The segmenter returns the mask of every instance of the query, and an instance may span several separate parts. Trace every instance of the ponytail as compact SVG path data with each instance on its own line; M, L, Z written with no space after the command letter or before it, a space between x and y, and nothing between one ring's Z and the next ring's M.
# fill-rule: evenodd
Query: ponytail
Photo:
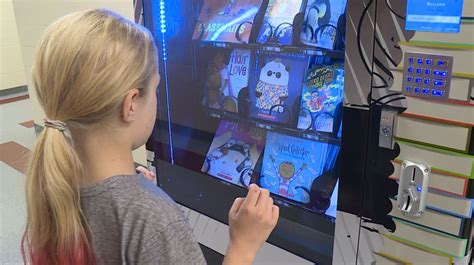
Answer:
M22 242L22 252L25 263L36 265L78 265L94 263L90 231L81 208L80 195L80 184L83 179L84 172L78 155L74 149L74 135L97 125L120 107L124 96L131 89L139 89L141 93L148 87L152 78L158 71L157 50L152 36L148 30L108 10L99 9L82 11L61 18L50 26L43 35L38 45L33 66L33 83L37 97L47 117L58 121L46 120L46 127L40 135L31 156L27 173L26 191L27 213L27 223Z
M40 135L32 154L27 172L26 192L28 220L35 220L27 223L27 228L22 241L22 253L25 260L29 260L31 264L47 265L78 264L93 264L93 255L90 243L87 225L80 204L79 181L83 175L80 161L70 142L66 137L64 132L57 129L46 127Z

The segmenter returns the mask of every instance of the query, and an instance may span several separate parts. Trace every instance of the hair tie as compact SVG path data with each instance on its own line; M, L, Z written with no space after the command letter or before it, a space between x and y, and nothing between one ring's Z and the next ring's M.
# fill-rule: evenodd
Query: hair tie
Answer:
M66 123L63 122L58 120L51 120L46 118L45 117L44 122L45 127L50 128L56 129L62 132L66 131L67 129Z

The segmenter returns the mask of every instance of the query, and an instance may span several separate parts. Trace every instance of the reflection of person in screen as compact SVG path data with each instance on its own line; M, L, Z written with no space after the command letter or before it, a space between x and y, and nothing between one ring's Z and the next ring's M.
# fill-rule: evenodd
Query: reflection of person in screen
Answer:
M294 198L294 193L291 192L290 187L291 183L296 179L307 166L307 164L303 164L301 168L295 173L295 167L293 163L286 161L281 163L277 167L276 161L272 155L270 155L270 159L274 168L276 173L279 180L278 194L285 197L290 198Z
M32 74L39 101L47 118L31 156L26 179L27 220L21 248L25 264L39 265L46 264L66 264L70 265L101 264L207 264L191 228L178 205L161 189L142 174L137 174L134 164L132 151L144 145L150 137L156 120L157 102L157 89L160 82L158 50L152 35L148 30L117 14L102 8L74 13L59 19L49 26L39 41ZM236 198L229 212L229 225L230 240L223 265L250 265L261 247L277 223L279 212L278 207L274 206L268 190L261 189L254 184L249 187L247 198Z
M221 66L220 72L221 80L221 95L227 95L225 96L235 97L232 87L230 79L230 76L228 67L224 62Z
M233 5L239 0L229 0L228 4L225 7L222 11L218 12L218 15L223 15L225 16L230 15L231 12L233 8Z

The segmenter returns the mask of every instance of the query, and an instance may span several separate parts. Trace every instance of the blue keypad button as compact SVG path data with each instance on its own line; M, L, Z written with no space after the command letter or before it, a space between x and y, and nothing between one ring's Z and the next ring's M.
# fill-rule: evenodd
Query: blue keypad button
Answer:
M447 71L440 71L440 76L445 77L447 76Z
M447 64L448 63L444 60L437 60L437 65L440 66L446 66Z
M434 85L439 87L444 86L445 82L442 80L436 79L438 80L434 80L433 83Z
M426 78L424 80L424 84L429 85L430 83L430 79Z
M422 82L422 78L420 77L416 77L415 79L415 83L421 83Z
M431 69L425 69L425 75L430 75L431 73Z
M431 93L433 96L441 97L444 96L445 91L433 89Z
M407 86L406 89L407 92L411 92L412 91L412 87L411 86Z
M407 68L407 72L409 73L413 73L413 70L414 68L410 66L410 67Z
M408 82L412 82L413 78L412 76L408 76L406 77L407 81Z
M417 68L416 70L416 74L421 75L422 73L422 69L421 68Z
M423 64L423 60L424 62L423 58L418 58L417 61L418 64Z
M430 93L430 89L428 88L423 88L422 93L425 94L429 94Z
M414 62L414 57L409 57L408 60L410 64L413 64Z
M414 90L415 93L420 93L420 88L419 87L415 87Z
M431 65L432 63L432 59L426 59L425 63L427 64L425 65Z

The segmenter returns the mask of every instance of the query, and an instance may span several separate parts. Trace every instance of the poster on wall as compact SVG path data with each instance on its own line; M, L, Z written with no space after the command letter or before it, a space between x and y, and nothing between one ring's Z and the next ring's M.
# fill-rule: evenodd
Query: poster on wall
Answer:
M460 32L461 20L463 5L463 0L407 0L406 23L405 29L410 30L447 33L456 33Z

